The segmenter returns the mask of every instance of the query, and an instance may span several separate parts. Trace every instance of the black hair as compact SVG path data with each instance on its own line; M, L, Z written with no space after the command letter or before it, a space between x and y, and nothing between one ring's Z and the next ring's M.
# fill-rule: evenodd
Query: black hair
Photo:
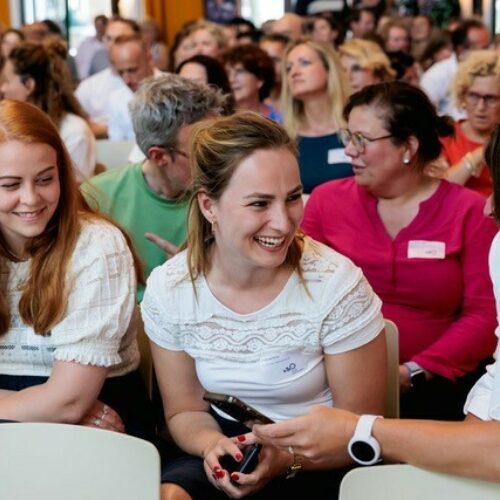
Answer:
M491 135L485 150L484 157L492 178L493 192L493 213L496 220L500 222L500 125L497 125L495 129Z

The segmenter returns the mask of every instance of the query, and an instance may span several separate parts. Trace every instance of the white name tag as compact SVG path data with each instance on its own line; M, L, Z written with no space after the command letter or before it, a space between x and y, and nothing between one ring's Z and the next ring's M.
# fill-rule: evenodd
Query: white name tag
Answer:
M328 152L328 164L345 163L351 163L351 161L349 157L345 154L345 149L343 148L338 148L336 149L330 149Z
M445 242L433 241L411 240L408 244L408 258L438 259L445 259Z
M259 369L263 372L265 379L270 381L270 383L278 383L296 375L306 367L306 361L303 354L299 351L293 351L291 352L283 353L261 360Z

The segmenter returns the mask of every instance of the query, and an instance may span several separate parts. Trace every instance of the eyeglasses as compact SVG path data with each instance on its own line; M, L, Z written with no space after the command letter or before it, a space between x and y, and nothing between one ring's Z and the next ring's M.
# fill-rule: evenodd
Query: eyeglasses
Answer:
M167 149L173 153L178 154L184 157L189 160L190 158L189 154L181 150L174 147L171 147Z
M391 134L374 138L370 138L365 136L359 132L353 133L344 128L339 130L340 139L345 147L351 142L355 148L358 153L362 154L365 150L367 142L373 142L389 138L394 136Z
M493 107L499 104L500 100L500 96L488 94L479 94L475 92L465 92L465 100L468 105L473 106L477 106L482 99L487 107Z

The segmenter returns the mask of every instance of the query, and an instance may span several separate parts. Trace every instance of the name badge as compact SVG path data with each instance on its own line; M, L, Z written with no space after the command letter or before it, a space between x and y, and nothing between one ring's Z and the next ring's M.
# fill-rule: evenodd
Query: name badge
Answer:
M335 149L330 149L328 152L328 156L327 158L328 164L345 163L351 163L351 161L349 157L345 154L345 149L343 148L337 148Z
M278 383L294 376L306 368L306 361L304 355L299 351L291 351L293 352L281 353L261 360L259 369L262 371L266 379L273 383Z
M413 240L408 242L408 258L436 259L445 259L445 242L433 241Z

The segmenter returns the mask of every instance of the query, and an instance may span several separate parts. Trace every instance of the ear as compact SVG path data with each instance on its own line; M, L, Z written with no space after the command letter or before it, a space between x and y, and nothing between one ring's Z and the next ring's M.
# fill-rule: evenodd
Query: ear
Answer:
M205 191L201 191L197 193L197 199L198 205L202 213L207 220L212 224L216 219L216 202L210 197L208 195Z
M166 149L158 146L153 146L148 149L147 157L153 162L158 165L165 165L168 161L172 161L171 155L167 151Z
M417 153L420 145L419 141L416 136L410 135L406 141L406 146L404 152L406 154L410 153L408 154L412 160Z
M24 83L25 89L26 87L28 94L26 95L30 96L32 95L35 89L36 85L36 83L34 79L30 77L26 79L26 80Z

